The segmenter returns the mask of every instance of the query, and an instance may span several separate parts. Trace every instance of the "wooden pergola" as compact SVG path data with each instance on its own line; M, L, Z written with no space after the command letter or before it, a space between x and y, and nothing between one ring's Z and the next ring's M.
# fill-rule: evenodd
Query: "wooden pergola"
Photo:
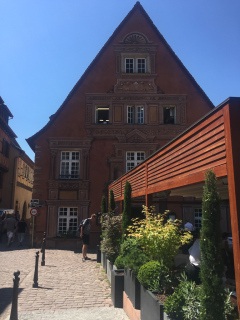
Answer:
M131 183L132 189L132 198L141 196L145 196L145 206L151 205L153 193L177 190L178 195L187 191L195 193L199 185L202 187L205 177L205 173L207 169L212 169L223 187L229 196L229 200L231 219L236 286L238 308L240 311L240 243L239 238L240 216L240 111L240 98L229 98L173 140L136 167L109 185L109 192L111 188L114 193L115 201L120 201L121 205L124 197L124 188L127 180Z

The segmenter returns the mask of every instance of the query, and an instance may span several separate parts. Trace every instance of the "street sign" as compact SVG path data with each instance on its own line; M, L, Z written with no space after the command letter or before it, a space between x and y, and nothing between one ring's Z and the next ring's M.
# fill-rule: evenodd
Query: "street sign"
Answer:
M38 209L37 208L33 208L30 210L30 214L33 216L37 216L38 214Z

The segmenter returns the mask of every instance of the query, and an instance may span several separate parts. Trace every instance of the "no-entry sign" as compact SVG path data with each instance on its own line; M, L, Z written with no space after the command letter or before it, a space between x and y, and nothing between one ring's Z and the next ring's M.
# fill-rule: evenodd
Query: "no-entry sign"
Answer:
M38 209L37 208L33 208L30 210L30 214L33 216L37 216L38 213Z

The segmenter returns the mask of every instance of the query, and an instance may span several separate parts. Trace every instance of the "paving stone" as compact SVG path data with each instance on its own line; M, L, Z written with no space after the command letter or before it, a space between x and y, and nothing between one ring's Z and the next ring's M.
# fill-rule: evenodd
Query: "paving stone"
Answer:
M102 268L96 261L96 254L89 253L90 260L83 263L81 254L70 250L46 250L45 266L41 266L41 253L39 254L38 277L38 288L32 288L35 265L35 257L37 249L30 249L26 238L23 247L18 247L16 242L7 249L5 238L4 240L0 245L0 259L1 263L0 274L0 319L5 320L10 318L14 272L20 270L20 277L18 301L18 316L19 320L52 320L85 319L124 320L128 318L122 309L113 308L112 303L110 298L111 290L107 280L107 277Z

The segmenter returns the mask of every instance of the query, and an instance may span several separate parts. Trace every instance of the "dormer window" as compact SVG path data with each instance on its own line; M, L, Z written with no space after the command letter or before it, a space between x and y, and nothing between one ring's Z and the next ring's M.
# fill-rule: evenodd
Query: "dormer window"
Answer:
M146 73L146 59L144 58L125 58L125 72L128 73Z

